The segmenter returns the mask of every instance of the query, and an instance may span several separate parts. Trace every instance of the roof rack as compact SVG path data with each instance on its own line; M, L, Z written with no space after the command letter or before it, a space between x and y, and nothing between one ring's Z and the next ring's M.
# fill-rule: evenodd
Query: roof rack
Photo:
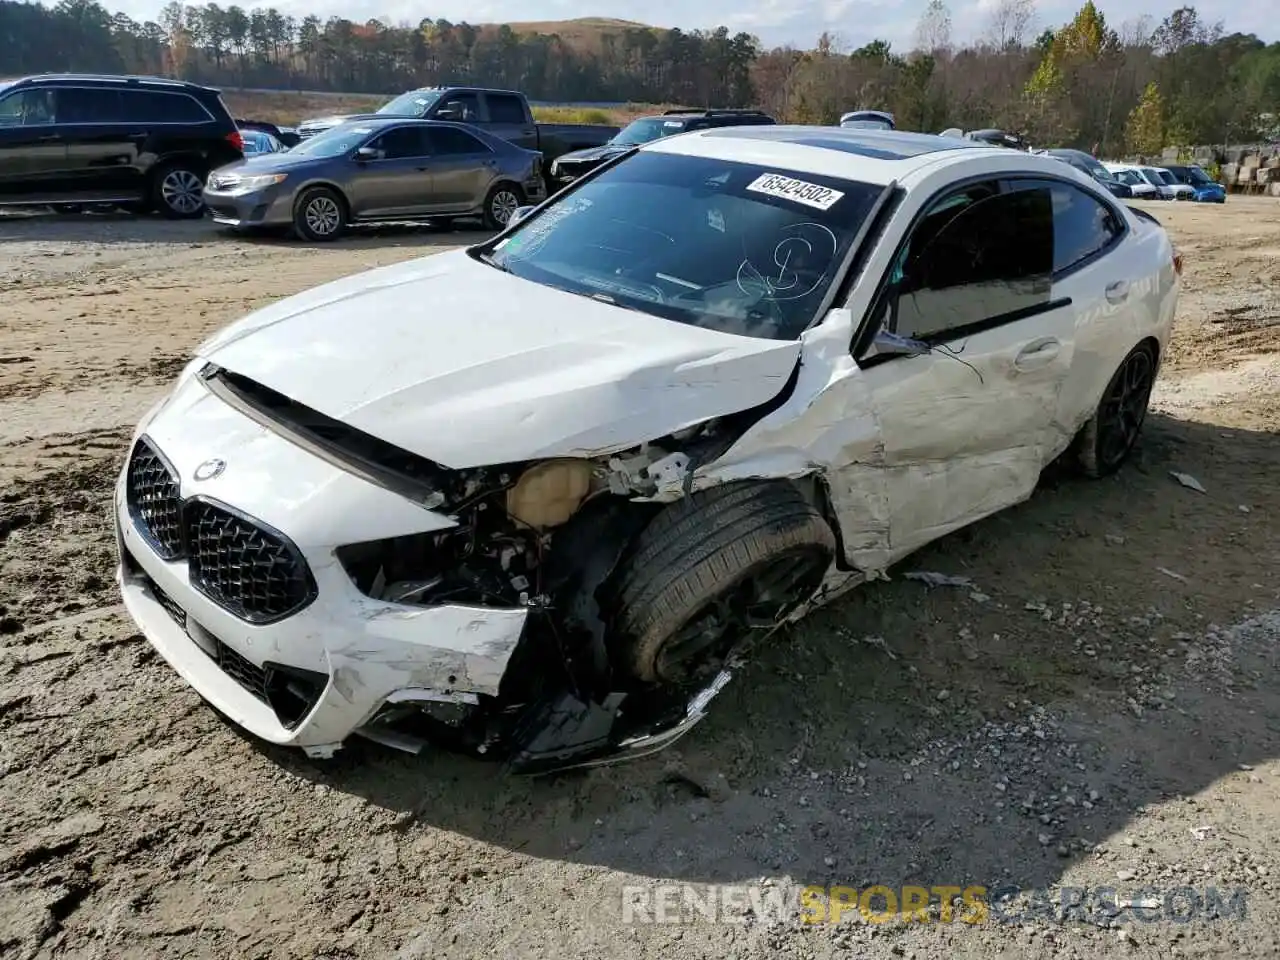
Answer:
M663 116L699 113L709 116L738 116L742 115L761 116L765 115L762 110L752 108L734 109L677 108L664 111Z

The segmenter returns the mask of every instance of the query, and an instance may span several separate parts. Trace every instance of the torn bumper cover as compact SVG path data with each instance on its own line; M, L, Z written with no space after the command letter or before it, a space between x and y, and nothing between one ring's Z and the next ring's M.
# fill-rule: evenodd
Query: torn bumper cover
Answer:
M118 575L126 608L160 655L213 706L259 738L324 756L375 718L385 706L415 701L475 703L480 696L494 696L524 630L528 609L456 605L416 606L376 600L360 592L334 553L343 543L450 527L452 522L307 453L271 433L189 381L141 429L118 481L114 503L120 562ZM201 422L200 440L192 440L192 421ZM206 460L211 438L220 458Z

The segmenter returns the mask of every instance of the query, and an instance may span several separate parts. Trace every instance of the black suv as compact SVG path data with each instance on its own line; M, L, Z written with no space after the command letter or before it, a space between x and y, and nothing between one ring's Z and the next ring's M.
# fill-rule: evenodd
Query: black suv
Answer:
M0 84L0 205L46 205L73 209L80 205L117 205L140 212L156 209L172 219L196 218L203 214L202 186L209 170L243 158L243 140L217 89L157 78L65 75L43 75Z
M552 189L560 188L615 157L645 143L668 136L707 128L746 125L776 125L774 118L758 110L748 109L717 109L699 110L675 109L666 111L662 115L637 118L625 127L604 145L563 154L552 163L549 173Z

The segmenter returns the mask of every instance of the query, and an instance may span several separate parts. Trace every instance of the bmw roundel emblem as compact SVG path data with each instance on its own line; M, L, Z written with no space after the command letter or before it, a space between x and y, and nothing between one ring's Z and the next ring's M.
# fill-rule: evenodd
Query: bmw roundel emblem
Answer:
M226 467L226 462L218 458L214 458L205 461L196 467L193 474L194 479L198 481L204 481L213 479L221 475L224 471Z

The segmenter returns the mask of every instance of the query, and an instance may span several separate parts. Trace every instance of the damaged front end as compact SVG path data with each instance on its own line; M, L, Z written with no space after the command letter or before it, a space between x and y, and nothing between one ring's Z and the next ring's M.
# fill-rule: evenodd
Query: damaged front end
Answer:
M271 430L348 471L400 494L453 523L446 529L347 544L336 549L336 559L359 592L374 602L428 608L446 605L525 611L524 627L493 694L440 687L399 690L357 732L363 737L413 753L429 743L506 762L513 772L536 773L621 760L662 749L693 727L731 675L734 659L728 655L696 683L666 684L642 681L629 672L618 656L616 573L629 558L638 537L661 511L690 492L695 469L719 457L747 428L785 399L795 378L769 404L707 422L618 453L452 470L372 437L237 374L209 364L200 374L210 391Z

